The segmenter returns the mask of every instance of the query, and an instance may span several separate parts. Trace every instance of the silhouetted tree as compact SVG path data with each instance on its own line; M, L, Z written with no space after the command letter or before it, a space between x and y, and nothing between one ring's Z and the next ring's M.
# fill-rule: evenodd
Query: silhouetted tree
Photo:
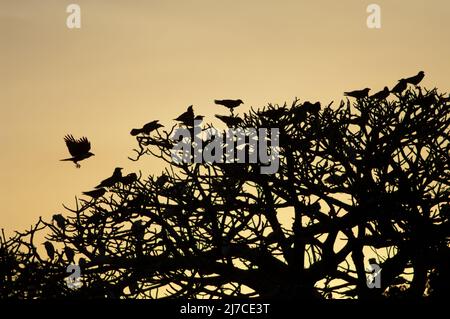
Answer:
M435 89L430 91L418 87L389 98L359 98L352 104L347 100L334 107L295 100L290 106L269 105L259 110L251 110L231 125L237 127L280 128L279 171L271 175L260 174L258 163L198 164L175 163L170 156L173 142L169 137L177 125L166 131L158 126L153 132L142 130L135 133L138 145L136 162L143 156L155 156L167 163L167 169L159 176L129 178L126 183L118 179L107 185L107 191L79 199L69 213L47 223L41 219L30 229L0 242L0 298L48 298L66 296L72 298L100 298L253 297L318 299L349 297L363 299L390 298L437 298L448 295L450 207L449 196L449 100ZM368 257L376 259L381 269L381 288L367 288ZM82 288L70 289L64 280L69 274L65 271L73 259L80 265ZM35 243L36 234L46 234L46 241L54 246L53 257L44 253L44 245Z

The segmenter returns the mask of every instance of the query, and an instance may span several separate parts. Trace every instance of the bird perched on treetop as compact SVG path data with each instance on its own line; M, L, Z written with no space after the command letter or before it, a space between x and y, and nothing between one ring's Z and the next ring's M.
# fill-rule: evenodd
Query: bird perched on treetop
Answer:
M307 112L310 113L317 113L320 111L321 107L321 103L319 102L312 103L308 101L305 101L302 106L302 109Z
M117 182L120 182L122 178L122 174L121 172L122 168L118 167L116 167L111 177L108 178L104 180L97 186L94 188L110 187L114 186Z
M187 110L187 111L183 113L175 119L173 120L179 121L185 124L186 123L190 123L194 120L194 116L193 105L190 105Z
M353 97L357 99L361 99L367 97L369 93L370 89L371 88L367 88L360 90L356 90L348 92L344 92L344 95L347 96Z
M127 185L129 185L136 181L137 179L138 178L136 173L131 173L123 177L122 178L121 180L122 184Z
M95 155L90 152L91 147L90 143L86 137L83 137L79 139L75 139L72 135L66 135L64 139L70 154L72 155L72 158L63 159L60 161L70 161L74 162L77 168L81 167L78 162L88 158Z
M416 86L421 82L425 75L424 71L419 71L417 75L404 79L404 81L408 83Z
M407 87L407 83L405 79L400 79L398 82L391 91L392 93L396 93L401 94Z
M236 116L235 116L216 115L214 116L219 119L223 122L229 127L233 127L238 125L244 121L240 118Z
M163 127L163 125L161 125L157 119L146 124L141 128L139 129L135 128L131 130L130 134L133 136L135 136L141 133L147 135L148 135L153 131L161 127Z
M64 229L66 224L66 221L62 214L55 214L52 216L52 220L54 220L59 228L62 229Z
M236 100L226 99L224 100L214 100L215 104L221 105L226 107L230 109L233 114L234 107L235 108L244 103L241 99Z
M94 199L96 199L104 195L106 191L104 188L100 188L90 191L83 192L83 194L92 197Z
M390 94L389 88L385 86L384 89L376 93L371 96L372 99L381 100L386 99Z

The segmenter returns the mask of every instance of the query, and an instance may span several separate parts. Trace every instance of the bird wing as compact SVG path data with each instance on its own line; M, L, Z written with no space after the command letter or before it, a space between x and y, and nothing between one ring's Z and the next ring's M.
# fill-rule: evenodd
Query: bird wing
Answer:
M86 137L83 137L77 140L71 135L67 135L64 139L70 154L74 157L78 157L85 154L89 152L91 147L90 143Z

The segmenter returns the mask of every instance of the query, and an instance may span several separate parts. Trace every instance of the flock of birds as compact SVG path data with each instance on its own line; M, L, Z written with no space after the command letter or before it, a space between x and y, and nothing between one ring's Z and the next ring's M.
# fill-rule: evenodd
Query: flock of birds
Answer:
M407 85L411 84L416 86L421 82L425 75L422 70L415 75L407 78L401 78L391 91L387 87L369 97L370 88L359 90L344 92L345 96L361 99L368 98L379 100L386 99L391 93L400 94L407 89ZM84 137L77 139L70 135L66 135L64 139L69 152L72 157L60 160L63 161L71 161L75 164L77 168L81 168L79 162L95 155L91 151L91 145L88 139ZM104 195L107 188L111 187L120 182L126 186L137 180L136 174L132 173L122 177L122 168L118 167L114 171L110 177L102 181L94 190L89 191L82 193L95 199ZM231 116L223 115L214 115L229 127L235 127L242 122L242 119L234 115L234 109L244 103L241 99L233 100L229 98L224 100L214 100L215 104L223 106L227 108L231 111ZM187 127L193 127L196 120L203 120L203 116L194 114L193 106L191 104L186 111L174 119ZM148 135L152 132L163 126L157 119L146 124L141 128L133 128L130 133L133 137L141 134ZM302 108L303 111L317 112L320 110L320 102L315 103L305 102ZM275 114L265 114L266 116L278 117L278 109L273 109L265 112L272 112Z
M407 85L410 84L417 86L421 82L425 75L424 71L420 71L415 75L407 78L403 78L399 80L397 84L391 90L387 87L371 96L370 97L374 99L381 100L386 99L391 93L400 94L407 89ZM344 92L345 96L353 97L359 99L365 98L369 97L369 95L370 88L364 88L366 89L352 91L348 92Z

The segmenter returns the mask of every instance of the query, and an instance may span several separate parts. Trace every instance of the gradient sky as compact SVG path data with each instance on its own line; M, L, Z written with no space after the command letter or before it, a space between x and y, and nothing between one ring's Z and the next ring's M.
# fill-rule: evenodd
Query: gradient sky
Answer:
M0 179L0 225L7 233L28 228L40 215L50 220L52 213L63 212L62 203L73 206L75 197L110 175L115 166L125 167L125 173L140 170L157 174L163 169L160 161L148 159L134 165L128 160L136 141L128 134L131 128L156 119L167 125L190 104L208 120L222 110L211 102L217 98L242 98L245 103L240 112L254 106L290 101L296 96L303 100L319 100L325 104L342 99L342 91L370 87L376 92L386 85L391 88L399 78L416 74L421 69L427 73L422 85L449 92L450 56L450 0L371 1L235 0L226 1L212 0L90 0L0 0L0 141L2 149ZM90 137L95 157L81 163L82 169L76 169L72 163L58 161L69 156L62 137L68 133ZM66 26L66 6L74 2L81 6L82 29L70 31ZM382 29L368 29L366 7L372 3L380 4L382 12Z

